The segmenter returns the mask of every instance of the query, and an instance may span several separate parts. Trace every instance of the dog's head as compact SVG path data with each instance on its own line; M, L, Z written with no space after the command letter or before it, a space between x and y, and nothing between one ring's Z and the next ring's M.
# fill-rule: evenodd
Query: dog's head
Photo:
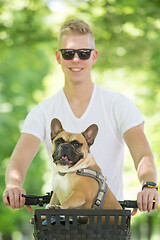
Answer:
M61 123L58 119L54 118L51 122L51 133L52 147L51 154L52 152L53 162L55 163L59 170L64 171L66 171L72 168L74 168L80 165L83 161L87 159L89 151L90 146L93 144L98 131L98 128L96 124L93 124L87 128L84 132L80 133L72 133L66 132L63 128Z

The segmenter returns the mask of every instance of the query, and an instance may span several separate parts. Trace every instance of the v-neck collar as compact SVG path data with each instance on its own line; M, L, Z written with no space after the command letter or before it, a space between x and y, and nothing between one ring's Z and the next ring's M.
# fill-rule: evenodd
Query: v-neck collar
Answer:
M96 90L96 85L97 84L93 83L93 89L91 97L88 105L85 111L80 118L76 117L71 108L67 98L62 87L61 92L64 99L64 101L69 112L72 116L74 118L78 121L83 120L88 113L88 112L92 105Z

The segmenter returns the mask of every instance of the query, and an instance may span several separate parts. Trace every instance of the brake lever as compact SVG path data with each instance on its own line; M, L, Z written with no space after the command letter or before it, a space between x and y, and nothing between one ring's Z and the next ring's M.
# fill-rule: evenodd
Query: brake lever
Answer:
M22 197L26 198L25 199L25 205L40 205L38 206L43 207L44 204L48 204L50 201L51 197L53 193L53 191L49 192L47 192L47 195L37 196L39 195L26 195L22 194Z

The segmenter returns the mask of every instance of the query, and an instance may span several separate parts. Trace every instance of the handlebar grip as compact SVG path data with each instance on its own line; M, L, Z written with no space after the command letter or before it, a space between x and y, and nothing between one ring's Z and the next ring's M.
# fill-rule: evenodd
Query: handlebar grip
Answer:
M125 200L123 201L119 201L119 202L123 209L124 208L138 208L137 201L129 200ZM153 209L154 209L155 202L153 202L152 210Z
M138 208L137 203L137 201L127 200L123 200L125 201L119 201L120 205L124 208Z
M25 204L23 205L37 205L38 204L37 199L31 198L27 199L29 198L25 198ZM7 199L10 204L10 200L8 196ZM22 194L22 197L24 197L26 196Z
M38 203L37 199L33 198L26 198L27 197L23 194L22 193L22 197L25 197L25 201L25 205L37 205Z

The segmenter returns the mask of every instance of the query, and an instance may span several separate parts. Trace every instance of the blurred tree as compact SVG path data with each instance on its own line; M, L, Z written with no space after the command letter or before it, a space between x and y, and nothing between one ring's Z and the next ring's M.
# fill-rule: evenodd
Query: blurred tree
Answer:
M43 1L1 1L0 6L0 56L0 111L0 134L1 138L0 142L1 148L0 157L1 161L0 176L0 180L1 184L0 189L0 195L2 195L5 186L4 183L4 175L9 157L20 135L19 130L24 119L31 107L37 103L37 98L42 100L43 94L43 78L47 75L51 65L47 55L49 50L54 46L54 33L46 26L44 17L51 13L46 7ZM31 216L26 210L14 211L4 206L1 198L0 199L0 210L1 214L0 231L3 235L3 239L11 239L11 234L16 230L26 233L26 229L28 229L28 221ZM42 153L42 148L36 156L25 182L25 189L30 193L41 194L44 180L42 177L46 166ZM33 182L33 177L30 176L34 176L34 185Z

